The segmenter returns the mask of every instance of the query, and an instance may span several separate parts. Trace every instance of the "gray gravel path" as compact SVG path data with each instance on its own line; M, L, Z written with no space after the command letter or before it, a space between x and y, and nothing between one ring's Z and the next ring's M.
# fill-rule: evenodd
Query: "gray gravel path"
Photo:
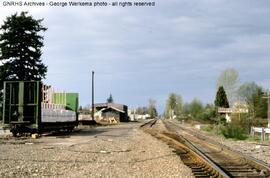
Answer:
M132 123L114 126L86 129L68 136L63 135L57 136L53 135L34 140L30 139L7 139L4 137L0 138L0 177L121 177L125 178L130 177L152 177L156 178L173 177L193 177L190 169L185 166L177 155L164 143L143 132L139 128L139 124L130 124Z

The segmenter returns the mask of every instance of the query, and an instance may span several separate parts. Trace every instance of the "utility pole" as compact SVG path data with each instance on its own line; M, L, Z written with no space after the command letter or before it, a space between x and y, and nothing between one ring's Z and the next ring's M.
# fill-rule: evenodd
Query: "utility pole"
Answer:
M268 128L270 128L270 93L268 92L267 91L267 96L262 98L266 98L268 101Z
M93 122L94 120L94 71L92 71L92 113L91 111L92 117Z
M267 113L268 119L268 123L267 127L270 128L270 96L268 91L267 93L267 101L268 109Z

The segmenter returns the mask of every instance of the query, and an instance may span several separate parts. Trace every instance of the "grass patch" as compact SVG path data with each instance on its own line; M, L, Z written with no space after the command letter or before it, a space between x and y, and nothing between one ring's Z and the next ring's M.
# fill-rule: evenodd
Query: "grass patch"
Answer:
M214 125L207 125L207 126L202 128L203 131L209 132L213 132L214 130Z

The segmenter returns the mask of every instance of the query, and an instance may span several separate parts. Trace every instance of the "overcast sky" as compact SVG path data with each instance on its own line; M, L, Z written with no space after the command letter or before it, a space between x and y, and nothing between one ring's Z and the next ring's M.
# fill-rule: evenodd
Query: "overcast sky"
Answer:
M131 107L147 105L149 97L157 100L158 109L162 113L168 93L175 92L182 95L184 101L190 101L196 97L206 103L213 102L216 90L215 85L220 72L228 67L235 68L239 73L240 82L253 81L266 88L270 89L270 27L269 19L270 15L270 0L156 0L156 7L131 7L121 8L105 7L101 8L79 7L30 7L4 7L1 0L0 9L0 25L9 14L26 10L35 18L44 18L43 25L49 29L44 34L45 38L42 59L48 67L48 74L45 82L60 90L80 93L80 105L84 106L91 102L91 71L95 70L95 78L96 102L104 102L111 92L116 103L126 104Z

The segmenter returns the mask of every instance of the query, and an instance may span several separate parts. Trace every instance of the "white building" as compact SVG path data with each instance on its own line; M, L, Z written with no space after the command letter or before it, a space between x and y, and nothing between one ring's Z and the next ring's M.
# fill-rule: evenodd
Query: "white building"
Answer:
M231 114L235 114L248 113L249 109L248 111L248 106L245 104L239 103L241 102L236 102L233 106L233 108L225 108L219 107L218 109L218 113L225 114L225 117L227 122L231 122Z

